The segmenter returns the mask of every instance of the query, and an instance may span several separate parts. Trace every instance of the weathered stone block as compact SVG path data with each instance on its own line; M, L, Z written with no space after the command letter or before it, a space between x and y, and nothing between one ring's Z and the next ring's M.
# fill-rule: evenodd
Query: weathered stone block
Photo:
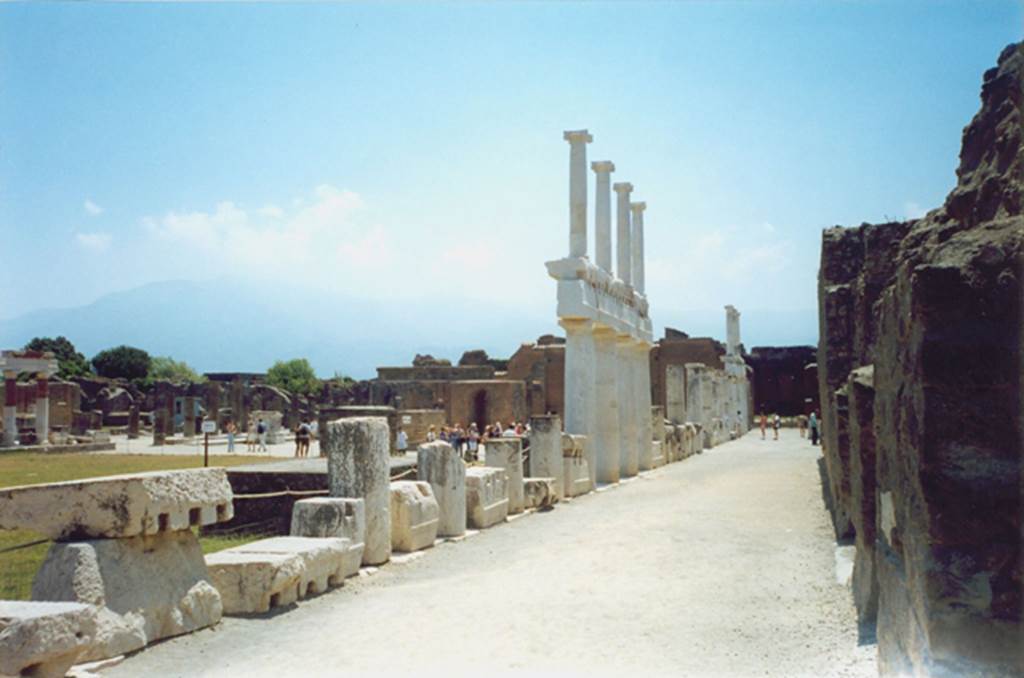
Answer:
M417 453L417 467L418 479L430 483L439 508L438 537L455 537L463 535L466 529L466 466L458 454L448 443L440 441L421 445Z
M508 514L516 514L522 512L525 506L523 483L524 478L521 440L517 438L499 438L488 440L485 445L485 464L490 467L504 469L508 476L508 495L509 503Z
M439 506L433 494L430 484L424 481L397 481L391 483L391 496L390 505L392 550L403 552L410 552L433 546L438 533L439 517Z
M363 499L333 497L316 497L297 501L293 505L290 536L322 538L328 537L349 539L354 547L364 548L366 526L365 503Z
M123 538L185 529L189 527L228 521L233 517L232 492L223 467L144 473L0 489L0 529L27 529L53 539Z
M877 615L878 595L878 584L875 569L876 508L876 459L873 422L874 400L873 366L867 366L851 371L847 387L848 394L852 521L856 534L856 554L853 573L852 586L859 623L864 624L874 624Z
M341 585L344 579L358 572L359 564L351 541L343 538L318 538L283 536L261 540L226 550L233 553L294 555L298 557L302 564L299 580L299 598L325 592L329 587Z
M466 488L467 518L469 526L480 529L486 528L503 521L507 518L509 502L508 495L508 477L505 469L488 467L471 467L466 469Z
M365 502L366 532L363 563L369 565L379 564L388 561L391 551L390 496L390 435L387 420L382 417L356 417L340 419L327 424L329 434L325 441L328 460L328 479L330 494L337 497L363 498Z
M570 458L568 457L563 459L563 464L565 477L564 496L569 497L575 497L592 491L593 487L591 480L591 476L587 462L584 458L580 457Z
M284 606L295 602L300 596L300 583L304 566L302 559L298 555L288 554L240 552L229 549L205 556L211 578L221 597L224 614L249 614L266 612L272 607Z
M560 498L565 484L561 422L559 416L536 416L531 418L529 465L530 475L534 477L552 477L557 479L556 490L558 498Z
M665 465L666 462L663 445L663 441L657 440L659 441L652 441L652 467L655 468Z
M555 478L526 478L524 481L524 490L525 504L526 508L542 509L551 507L559 501L559 496L561 493L558 489L562 482Z
M95 644L82 655L81 661L101 659L136 650L156 640L190 632L216 623L222 615L221 598L209 577L198 540L190 529L123 539L101 539L69 543L59 542L52 546L33 583L32 600L78 602L98 606L98 627Z
M51 602L0 601L0 676L36 676L44 678L63 677L95 641L97 618L96 607L79 603Z

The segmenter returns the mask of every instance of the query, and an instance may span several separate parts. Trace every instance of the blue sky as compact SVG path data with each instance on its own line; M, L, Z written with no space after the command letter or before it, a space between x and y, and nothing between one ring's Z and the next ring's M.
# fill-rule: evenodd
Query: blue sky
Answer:
M442 317L454 318L464 300L540 309L554 317L554 287L542 263L568 252L568 146L560 137L564 129L588 128L594 136L588 159L615 161L614 180L634 183L634 200L645 200L648 290L656 323L686 327L686 311L735 304L741 311L814 309L820 229L917 215L940 204L954 183L961 131L976 111L981 78L1005 45L1021 37L1021 2L943 2L297 4L3 4L0 12L0 320L36 309L82 305L109 293L160 280L238 278L274 288L284 282L321 293L437 306ZM809 320L806 341L816 340L816 326Z

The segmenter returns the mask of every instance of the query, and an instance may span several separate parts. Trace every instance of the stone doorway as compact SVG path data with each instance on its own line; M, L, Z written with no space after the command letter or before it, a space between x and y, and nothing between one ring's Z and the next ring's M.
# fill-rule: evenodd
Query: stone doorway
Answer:
M488 400L486 390L483 389L476 392L473 397L472 419L476 424L479 431L483 432L485 428L489 423L488 414Z

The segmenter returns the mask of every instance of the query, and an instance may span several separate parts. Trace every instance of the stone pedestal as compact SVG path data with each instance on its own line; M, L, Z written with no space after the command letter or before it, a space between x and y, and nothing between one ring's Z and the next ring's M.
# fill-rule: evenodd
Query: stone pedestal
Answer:
M291 524L289 532L291 536L319 538L347 538L355 545L362 547L365 543L366 524L365 501L360 498L314 497L297 501L293 504Z
M524 478L522 456L522 446L520 438L500 438L488 440L485 445L485 462L488 467L501 468L506 471L508 478L508 497L509 501L508 514L520 514L525 507L523 482Z
M557 498L561 498L565 480L564 472L562 442L562 434L559 417L552 415L530 417L530 439L529 472L532 477L552 477L556 479L555 485Z
M79 658L83 662L116 656L139 649L154 641L193 631L216 623L222 616L221 599L209 576L198 540L190 529L160 532L156 535L119 539L99 539L74 542L57 542L51 548L33 583L32 599L43 601L69 601L95 605L98 609L98 629L95 643Z
M397 481L391 483L390 494L391 534L392 550L400 552L411 552L433 546L438 533L439 507L431 489L431 485L424 481Z
M389 427L384 417L358 417L336 420L327 424L328 483L331 496L364 499L366 515L366 536L363 563L371 566L388 561L391 553L390 482Z
M448 443L441 441L423 444L417 450L417 467L418 479L429 483L439 507L438 537L457 537L463 535L466 529L466 464Z
M469 526L479 529L483 529L504 521L507 517L509 510L508 487L508 477L504 469L487 467L469 467L466 472L466 487L467 517Z

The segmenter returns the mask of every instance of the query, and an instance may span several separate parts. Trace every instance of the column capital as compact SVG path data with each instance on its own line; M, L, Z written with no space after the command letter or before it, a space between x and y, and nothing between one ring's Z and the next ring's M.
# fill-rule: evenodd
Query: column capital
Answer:
M613 184L612 189L618 193L628 193L632 191L634 187L631 183L627 182L618 182Z
M586 129L582 130L575 130L565 131L563 134L563 138L571 144L578 143L589 143L593 141L593 138Z
M630 209L636 213L642 212L647 208L646 202L630 202Z
M591 319L579 317L567 317L565 318L559 318L558 323L568 333L590 331L593 327L593 322Z
M609 173L615 171L615 164L611 161L593 161L591 164L591 169L596 173Z

